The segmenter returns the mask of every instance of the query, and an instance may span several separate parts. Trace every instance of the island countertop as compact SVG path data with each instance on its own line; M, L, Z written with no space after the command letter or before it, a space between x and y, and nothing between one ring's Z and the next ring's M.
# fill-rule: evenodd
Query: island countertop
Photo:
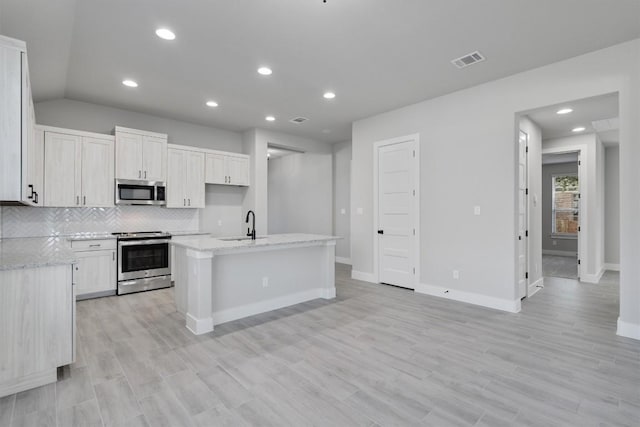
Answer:
M8 238L0 239L0 270L8 270L30 268L34 268L57 265L72 264L76 262L76 257L69 244L68 237L64 236L58 237L13 238Z
M278 234L263 236L258 236L255 241L245 237L224 237L196 236L184 237L170 240L172 245L194 250L198 251L218 253L222 252L229 253L235 250L240 250L265 248L273 246L280 246L300 244L318 244L330 241L335 241L341 239L340 237L323 235L291 233L292 234Z

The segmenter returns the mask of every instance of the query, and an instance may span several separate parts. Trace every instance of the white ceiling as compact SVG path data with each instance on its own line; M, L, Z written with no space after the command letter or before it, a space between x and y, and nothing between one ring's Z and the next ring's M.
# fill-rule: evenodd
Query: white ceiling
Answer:
M575 135L571 130L577 127L585 127L584 133L595 133L592 122L605 119L617 118L619 114L618 94L610 94L601 96L572 101L561 104L546 107L532 111L526 115L541 127L543 140L563 137ZM614 143L618 141L618 128L604 132L598 132L600 139L606 143ZM570 114L558 115L557 111L564 108L570 108L574 110Z
M259 126L331 142L351 139L351 121L640 37L640 0L561 0L403 0L245 0L213 1L191 0L0 0L0 32L27 41L35 101L64 97L118 107L236 131ZM456 69L449 61L478 49L488 60L462 70ZM153 33L158 26L169 26L178 36L174 42L161 41ZM254 70L265 63L274 69L273 75L265 79ZM120 85L124 77L136 79L141 87L131 90ZM329 88L338 94L333 101L323 100L322 93ZM298 125L287 122L294 116L308 117L310 121ZM206 99L215 99L221 106L214 110L204 107ZM278 117L272 124L263 120L268 113Z

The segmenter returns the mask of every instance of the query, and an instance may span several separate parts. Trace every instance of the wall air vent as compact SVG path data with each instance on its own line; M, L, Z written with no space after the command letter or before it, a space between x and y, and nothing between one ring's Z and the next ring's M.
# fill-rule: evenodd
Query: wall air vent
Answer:
M596 132L602 132L619 129L619 120L616 116L616 118L605 119L601 120L592 121L592 126Z
M461 69L473 64L480 62L485 60L485 58L480 52L476 51L451 61L456 67Z
M300 124L310 119L303 117L296 117L289 120L289 121L293 123Z

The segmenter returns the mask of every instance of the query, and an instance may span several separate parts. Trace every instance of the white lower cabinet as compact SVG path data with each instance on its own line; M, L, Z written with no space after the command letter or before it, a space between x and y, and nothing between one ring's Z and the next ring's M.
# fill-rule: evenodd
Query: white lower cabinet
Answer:
M167 208L205 208L205 154L200 151L187 150L173 146L168 149L167 194Z
M75 307L72 265L61 265L0 271L0 282L2 293L0 301L0 398L6 396L56 381L58 367L73 363L75 359Z
M76 286L76 297L78 300L115 294L117 287L117 265L116 240L91 240L89 241L73 241L72 245L77 259L77 263L74 268L74 278Z

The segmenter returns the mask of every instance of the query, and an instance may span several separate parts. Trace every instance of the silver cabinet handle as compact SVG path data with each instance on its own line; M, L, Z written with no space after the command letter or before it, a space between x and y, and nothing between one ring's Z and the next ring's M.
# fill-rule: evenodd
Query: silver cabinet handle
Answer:
M76 204L79 205L80 203L79 195L77 195L76 198Z
M183 206L186 206L186 199L183 199Z
M101 244L90 244L89 247L101 247Z
M188 201L188 206L191 206L190 199L191 198L187 199Z
M139 178L143 177L142 176L142 172L143 171L139 170Z
M83 196L83 205L86 205L86 196L87 195Z
M112 252L112 260L115 261L115 252Z
M146 180L147 176L147 172L145 169L144 173L144 177Z

